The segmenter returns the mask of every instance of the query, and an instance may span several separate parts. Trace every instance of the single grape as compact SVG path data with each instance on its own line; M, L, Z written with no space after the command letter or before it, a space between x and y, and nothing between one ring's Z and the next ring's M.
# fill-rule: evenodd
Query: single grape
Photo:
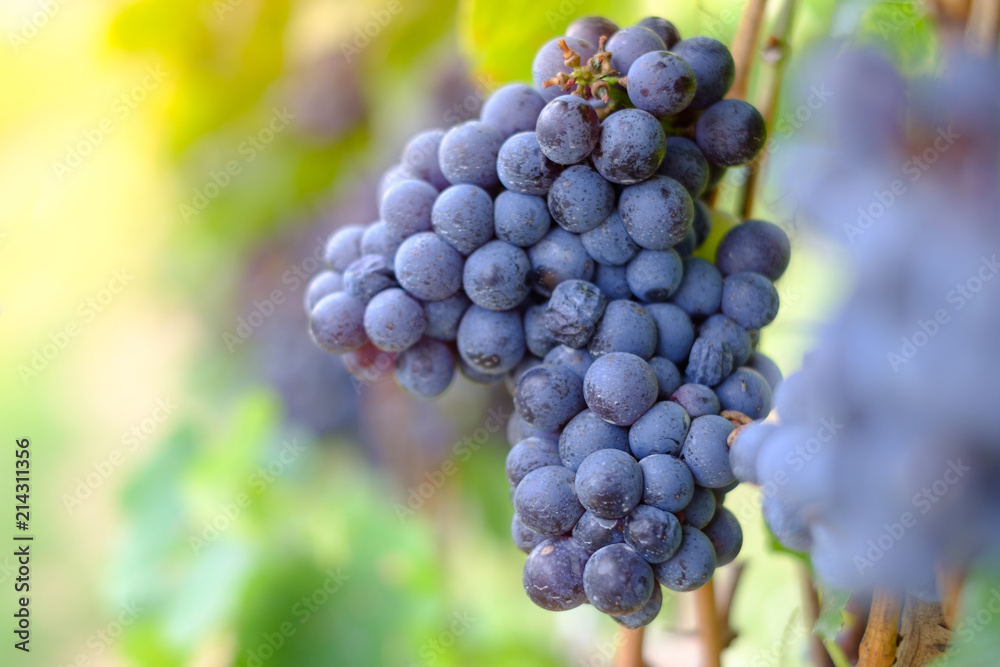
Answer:
M691 197L683 186L672 178L656 175L641 183L626 187L622 192L618 207L623 224L633 241L643 248L653 250L667 250L684 240L692 226L694 215L694 205Z
M597 45L602 37L610 37L620 28L612 21L604 17L596 16L585 16L575 20L566 28L566 36L582 39L592 44Z
M777 424L772 422L756 421L741 428L730 446L729 459L734 475L739 481L758 484L757 463L761 449L767 440L777 429Z
M343 292L338 292L320 299L310 314L310 332L314 341L320 348L335 354L343 354L360 348L368 341L364 326L365 303Z
M623 542L625 521L621 519L602 519L587 511L581 517L572 531L573 538L589 553L593 553L606 546Z
M711 316L700 325L698 332L700 337L726 343L734 355L734 366L739 366L746 362L752 351L752 346L749 332L731 319L722 314L717 314Z
M695 244L696 248L700 248L708 238L710 234L712 226L712 220L710 211L707 205L699 199L694 201L695 207L695 213L692 225L695 232Z
M475 370L486 375L501 375L512 369L521 361L525 351L525 343L521 317L517 311L492 311L473 305L466 310L461 320L457 334L457 346L461 358Z
M755 329L765 326L774 320L777 315L779 307L779 295L772 282L762 274L750 272L742 272L728 275L724 281L721 307L724 314L746 329Z
M683 408L675 402L661 401L652 406L645 414L630 427L628 437L630 450L636 458L642 460L654 454L678 456L690 425L690 418Z
M531 265L527 254L519 247L494 239L473 252L466 261L462 280L466 294L476 305L493 310L508 310L517 306L526 298L530 291L530 277Z
M382 255L388 266L393 266L396 253L402 241L394 235L383 221L377 221L367 228L361 240L361 255Z
M377 187L377 193L376 202L380 203L386 193L391 187L404 180L409 180L415 177L402 163L397 163L389 168L382 174Z
M770 411L772 403L772 393L771 388L764 376L752 369L745 367L740 367L714 389L724 410L734 410L747 415L752 419L761 419L767 417Z
M427 182L421 180L412 179L399 182L387 191L381 202L380 209L380 216L392 236L401 241L419 232L431 230L431 210L438 195L438 190Z
M661 356L677 364L686 363L695 337L694 328L688 315L680 308L675 305L667 303L653 303L645 305L645 309L654 321L658 332L657 344L655 352L656 356Z
M710 387L699 384L690 383L680 386L668 400L678 403L688 414L692 419L707 415L717 415L721 409L721 405L717 396Z
M396 254L395 269L396 277L401 287L411 294L423 300L432 301L443 300L456 294L462 287L463 258L459 252L435 232L420 232L406 239L400 246Z
M556 226L538 243L530 248L528 252L536 279L535 290L544 296L550 296L554 288L560 283L568 279L590 280L594 271L594 262L584 248L579 236Z
M441 171L451 184L468 184L487 189L496 187L499 183L497 172L497 157L504 139L500 132L491 125L480 121L470 120L451 128L442 139L439 149L439 160Z
M781 227L772 223L758 220L748 220L729 230L720 242L716 254L716 265L723 276L743 272L754 272L762 274L773 280L777 280L786 270L790 260L790 243L787 235Z
M694 98L697 85L694 72L688 63L673 53L661 50L648 52L638 57L631 65L627 74L627 90L630 101L638 108L661 118L674 115L685 109Z
M719 342L709 338L700 337L693 343L686 371L686 382L712 386L716 386L732 373L734 366L733 352L725 342Z
M468 184L459 184L446 189L440 194L431 211L432 226L435 231L462 254L467 256L491 239L493 235L493 203L488 193L480 187Z
M658 615L661 609L663 600L661 587L659 583L655 583L650 598L640 610L631 614L613 617L616 622L623 627L634 630L638 629L650 624Z
M499 194L494 202L494 230L497 238L511 244L525 248L532 246L543 238L551 226L551 219L545 198L505 191Z
M627 432L623 427L607 423L589 409L581 412L570 420L563 430L558 440L559 456L562 464L575 472L586 457L601 449L615 449L625 452L629 451Z
M605 179L618 184L635 184L648 178L654 174L662 161L666 150L666 135L658 120L647 112L637 109L624 109L610 115L602 122L600 136L592 154L593 165Z
M656 376L658 385L658 400L665 401L680 387L683 381L680 371L674 363L665 357L654 356L648 362Z
M639 461L643 472L644 489L642 502L666 512L675 513L679 512L687 506L693 497L695 484L692 474L687 465L674 455L662 454L651 454Z
M637 24L651 30L657 34L664 42L667 49L670 50L681 39L679 31L672 22L660 17L651 16L643 19Z
M620 266L625 264L636 255L639 249L638 245L632 240L625 228L617 210L612 210L602 223L593 229L581 234L581 240L585 248L592 258L601 265L614 266Z
M480 115L480 120L496 128L505 140L518 132L535 130L536 123L540 113L545 105L545 101L536 89L523 83L510 83L495 90L484 103Z
M602 224L615 209L615 194L614 187L598 173L587 165L576 165L568 168L556 179L548 192L547 203L552 217L559 226L571 232L578 233L588 232Z
M671 302L685 311L690 317L699 319L707 317L718 312L721 304L723 283L722 276L712 263L704 259L696 257L688 257L683 260L683 277L680 285L671 297Z
M623 518L637 506L642 499L643 489L643 471L630 453L618 449L606 448L592 453L581 462L576 474L576 492L580 502L586 509L598 517L608 519Z
M563 95L549 102L538 116L537 124L534 128L537 134L537 139L542 151L552 162L562 165L573 165L587 158L593 150L600 135L600 119L595 108L582 98L574 95Z
M439 301L422 302L427 323L424 334L427 337L448 342L456 340L458 327L462 317L471 303L464 293L460 292L450 297Z
M711 541L699 530L691 526L682 526L682 539L680 548L670 559L652 566L658 583L669 589L680 592L693 591L710 581L716 566L716 555Z
M411 347L400 353L396 360L395 371L397 381L409 393L419 398L433 398L443 393L451 383L455 373L455 364L451 349L446 343L429 338L423 338Z
M765 377L771 387L773 393L783 383L783 375L775 362L768 356L758 351L752 351L745 365L755 370Z
M437 128L416 134L408 143L402 152L402 163L408 171L416 177L429 183L440 191L451 185L440 169L439 158L439 148L446 132Z
M364 318L365 331L373 344L383 351L398 353L409 348L421 339L426 326L426 321L422 307L418 301L399 288L389 288L373 297L366 307Z
M731 88L735 75L735 64L731 54L724 44L710 37L699 36L683 40L675 44L670 50L689 64L694 72L697 83L697 89L694 98L688 106L691 111L705 109L722 99Z
M515 507L523 524L532 531L545 536L560 535L570 532L584 511L574 489L576 476L574 472L560 466L544 466L527 473L518 485L514 495Z
M524 526L516 512L514 513L511 523L511 534L513 542L518 549L526 553L530 553L537 545L547 538L541 536Z
M657 337L657 329L655 321L642 305L628 300L616 300L608 303L591 340L588 348L592 356L596 358L609 353L622 352L633 354L645 359L650 359L656 351Z
M647 504L642 504L635 508L627 518L624 533L626 544L631 547L645 560L650 564L662 562L670 558L679 549L682 538L682 528L677 518L672 514Z
M575 348L582 348L587 346L606 307L606 299L599 289L594 285L585 281L569 280L559 284L554 290L545 310L545 323L556 341Z
M716 164L727 166L746 164L756 157L765 144L767 136L766 123L757 109L745 101L736 99L728 99L717 102L702 113L698 120L696 128L696 139L698 146L709 161Z
M654 404L658 393L656 377L649 365L640 357L627 353L612 352L595 359L584 379L584 394L587 405L598 417L613 424L624 426L630 426Z
M667 47L657 33L644 26L639 25L623 28L616 32L608 41L606 45L606 50L611 53L611 67L623 75L629 73L632 64L645 54L658 51L665 51Z
M556 345L544 357L544 363L565 365L583 378L593 361L592 357L586 349L576 349L563 345Z
M720 488L735 481L729 462L729 454L727 439L734 428L733 424L723 417L714 414L694 418L682 448L681 457L690 469L698 484L707 488Z
M363 383L372 383L386 377L393 372L397 354L381 351L368 341L363 346L342 356L343 363L349 374L355 379Z
M570 537L552 537L541 542L531 551L525 563L523 574L523 586L529 598L538 606L549 611L564 611L583 605L587 600L583 584L583 574L589 555L583 548Z
M562 38L554 38L541 47L535 56L532 65L532 80L546 102L550 101L563 94L562 90L556 85L544 86L546 82L563 72L568 75L573 72L565 63L565 57L558 43L560 39L564 39L567 47L575 52L580 56L581 62L585 62L596 54L596 44L573 36L566 36Z
M526 345L531 354L544 358L558 343L545 322L545 316L546 304L537 304L526 308L524 315L524 329Z
M548 159L542 151L538 143L535 132L521 132L510 137L502 146L498 155L496 168L501 182L510 191L528 195L545 195L562 170L561 166Z
M532 437L558 442L560 433L549 433L530 425L515 411L510 417L508 421L506 432L508 442L511 446L527 438Z
M326 296L342 291L343 287L343 278L342 274L332 271L326 270L315 275L309 282L304 293L304 297L303 301L305 310L308 315L319 301Z
M667 139L666 153L663 161L657 171L658 174L672 178L682 184L693 199L697 199L705 192L708 182L710 166L707 160L698 147L696 143L686 138L678 136L672 136ZM701 236L700 240L696 240L696 246L705 239Z
M355 225L351 225L342 228L332 234L326 244L324 254L324 261L328 269L341 273L346 270L348 266L361 257L360 243L366 228Z
M597 264L594 272L593 281L604 294L608 300L613 300L632 299L634 295L632 294L627 282L627 272L625 266L610 266L603 264Z
M713 490L696 485L692 498L683 511L684 523L699 529L703 528L712 520L716 513L717 503L716 496Z
M683 278L683 263L681 257L672 249L658 251L643 249L627 265L626 276L630 290L636 297L645 302L663 302L668 300L679 287Z
M546 466L560 466L561 464L557 445L549 440L536 437L529 437L515 444L508 453L505 466L507 478L511 485L516 487L527 474L536 469Z
M583 580L587 600L599 611L615 616L621 616L638 612L652 596L655 580L652 568L635 550L625 544L611 544L600 549L590 556L585 568Z
M765 488L761 495L761 512L768 527L779 542L787 548L798 551L807 552L812 548L813 539L809 524L802 515L797 506L782 502L774 493Z
M512 397L514 395L517 386L522 376L530 370L542 364L542 360L536 356L528 354L524 356L517 366L506 374L504 377L505 386Z
M724 507L719 507L713 519L707 524L703 530L704 535L709 538L716 552L717 567L722 567L732 562L740 552L743 544L743 533L739 521L731 511Z
M349 265L343 276L344 291L366 303L383 290L393 287L396 283L394 279L391 266L387 265L384 257L380 255L366 255Z
M529 424L548 431L556 431L564 426L585 407L581 378L570 369L564 366L543 364L528 371L521 377L514 394L514 402L516 409Z

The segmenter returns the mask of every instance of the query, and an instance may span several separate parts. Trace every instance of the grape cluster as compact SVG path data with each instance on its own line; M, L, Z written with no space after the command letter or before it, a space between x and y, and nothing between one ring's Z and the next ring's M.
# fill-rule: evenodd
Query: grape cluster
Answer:
M775 395L775 417L740 431L731 446L731 467L739 479L761 485L763 515L775 535L788 548L809 553L821 580L840 589L867 590L880 586L934 597L936 569L963 571L998 548L1000 425L995 415L1000 398L997 333L1000 329L1000 263L994 253L1000 245L997 212L1000 208L1000 73L995 63L952 52L943 71L909 83L879 54L853 51L834 59L827 50L803 70L802 80L827 82L833 95L804 138L781 157L778 166L805 219L840 246L852 272L852 287L820 334L802 369L789 377Z
M771 222L747 221L723 235L713 264L706 244L714 214L701 199L726 168L753 160L766 139L765 124L756 109L741 100L723 99L734 79L733 59L724 45L705 36L682 40L671 22L654 17L620 30L606 18L580 18L537 52L532 71L535 86L516 83L501 87L484 103L480 119L416 135L381 181L380 220L368 227L344 227L328 240L327 271L315 277L307 298L313 340L324 349L345 356L352 371L368 377L381 354L404 389L421 398L445 392L456 372L484 385L507 379L517 411L507 428L511 447L506 468L514 504L512 539L528 556L522 581L531 600L549 610L566 610L587 602L632 628L648 624L660 611L662 585L677 591L695 590L738 554L743 540L740 524L722 502L736 483L729 461L728 440L735 424L766 416L780 375L771 361L754 350L760 332L778 313L778 294L773 284L789 264L789 238Z

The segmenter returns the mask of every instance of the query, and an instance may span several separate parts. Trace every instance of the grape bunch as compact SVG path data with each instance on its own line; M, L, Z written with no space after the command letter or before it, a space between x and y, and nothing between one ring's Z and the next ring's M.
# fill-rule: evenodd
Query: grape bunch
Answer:
M755 350L760 332L778 313L776 281L789 265L789 240L778 225L750 219L719 235L717 250L705 244L717 215L704 201L728 168L753 160L766 140L765 122L754 107L738 99L723 99L734 80L734 61L724 44L704 36L682 40L671 22L654 17L621 29L605 18L581 18L536 52L531 85L515 83L500 88L484 103L479 119L415 135L380 184L380 221L341 229L328 240L327 270L315 277L306 297L313 340L324 349L344 356L350 371L368 380L393 371L402 388L425 399L445 392L456 372L479 384L507 381L517 412L507 426L511 448L506 465L514 506L512 540L528 555L522 580L530 600L549 610L567 610L587 602L632 629L655 619L662 601L661 585L676 591L694 591L739 554L743 538L740 524L722 502L735 484L727 443L735 425L767 416L780 374L772 361Z
M936 570L964 571L1000 548L1000 498L995 481L1000 473L1000 425L995 416L1000 400L1000 279L996 250L1000 245L1000 71L996 63L953 52L941 72L910 82L879 54L858 51L831 58L835 45L802 70L801 80L828 82L832 94L829 107L776 165L808 222L841 249L851 271L851 289L823 329L801 370L790 376L775 394L775 418L741 429L731 446L731 467L739 479L761 485L763 514L773 533L788 548L809 553L820 579L845 590L870 590L878 586L934 598Z

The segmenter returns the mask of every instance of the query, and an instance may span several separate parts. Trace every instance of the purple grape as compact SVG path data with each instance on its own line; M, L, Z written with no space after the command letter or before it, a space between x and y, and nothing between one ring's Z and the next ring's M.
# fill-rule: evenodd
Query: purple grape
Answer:
M552 217L559 226L571 232L578 233L589 232L602 224L615 209L615 188L597 172L585 165L576 165L568 168L555 180L548 192L547 204Z
M570 532L584 511L575 492L575 472L560 466L544 466L527 473L518 485L514 495L515 506L522 523L529 529L541 535L549 536L560 535Z
M434 230L463 255L468 255L491 239L493 235L493 203L488 193L480 187L468 184L459 184L444 190L437 199L431 211L431 218Z
M529 370L521 377L514 394L514 403L519 413L529 424L547 431L556 431L563 427L585 407L583 396L583 383L580 377L566 366L542 364Z
M494 239L476 250L466 259L462 283L467 295L476 305L496 311L508 310L517 306L526 298L530 291L530 260L522 248Z
M521 194L504 190L494 201L494 229L497 238L517 246L527 248L539 242L550 229L551 219L545 198Z
M401 352L413 346L422 336L426 326L426 321L422 307L418 301L399 288L389 288L375 295L367 305L364 316L364 328L371 342L379 349L388 352Z
M542 151L552 162L563 165L573 165L587 158L593 150L599 138L601 125L600 119L595 108L582 98L574 95L563 95L549 102L539 114L535 128L537 139Z
M564 611L580 606L587 601L583 583L583 574L589 555L583 548L570 537L554 537L540 542L530 553L525 563L523 574L523 586L529 598L538 606L549 611Z
M396 254L395 265L396 277L401 287L411 294L423 300L434 301L446 299L456 294L462 286L463 256L435 232L421 232L409 237L400 246Z
M343 292L338 292L321 298L310 314L310 332L314 341L320 348L335 354L344 354L360 348L368 341L364 326L365 303Z
M480 115L480 120L496 128L505 140L518 132L535 130L536 123L540 113L545 105L545 101L535 88L521 83L512 83L501 87L492 93L484 103Z
M534 131L515 134L505 141L498 154L496 168L500 181L510 191L528 195L545 195L562 171L562 167L546 157L539 144Z
M666 150L666 136L662 127L653 115L638 109L624 109L607 117L601 124L601 134L592 156L594 166L605 179L618 184L635 184L648 178L654 174L662 161Z
M642 248L653 250L666 250L683 241L692 227L694 216L693 201L685 188L672 178L656 175L642 183L627 187L622 191L618 208L624 226L632 239Z
M661 118L677 114L685 109L695 97L696 83L694 72L688 63L675 54L663 50L648 52L638 57L631 65L627 73L627 88L629 99L636 107Z
M468 184L487 189L496 187L499 183L496 165L498 153L505 139L492 125L479 121L467 121L450 129L445 135L439 147L439 159L441 171L451 184Z
M597 358L588 370L584 380L584 396L588 407L599 417L613 424L624 426L630 426L636 421L655 403L658 392L656 377L649 365L640 357L627 353L612 352Z
M575 472L586 457L601 449L615 449L625 452L629 450L627 430L603 420L595 413L588 409L581 412L570 420L559 437L559 456L563 465Z

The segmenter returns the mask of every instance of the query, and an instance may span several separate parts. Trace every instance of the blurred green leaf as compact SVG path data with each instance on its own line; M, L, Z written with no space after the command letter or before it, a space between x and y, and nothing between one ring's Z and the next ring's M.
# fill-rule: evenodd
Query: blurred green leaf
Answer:
M820 614L813 628L814 633L825 640L834 640L843 626L844 612L850 596L849 592L836 590L824 587L821 591L821 603Z
M946 655L933 664L938 667L980 667L997 664L997 658L1000 654L1000 570L995 557L983 559L967 578L962 591L959 610L954 622L951 647Z

